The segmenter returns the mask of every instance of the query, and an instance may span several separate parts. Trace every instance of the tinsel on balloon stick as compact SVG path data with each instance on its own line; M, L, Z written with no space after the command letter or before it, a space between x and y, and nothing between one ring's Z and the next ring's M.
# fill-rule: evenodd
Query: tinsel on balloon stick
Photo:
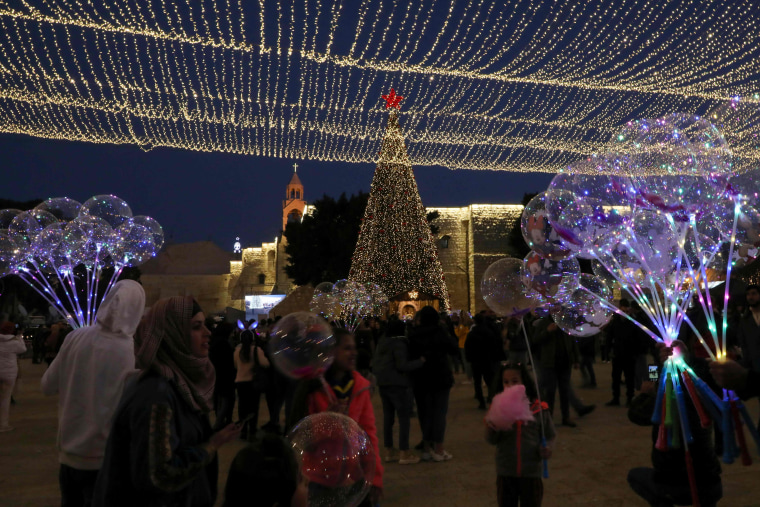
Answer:
M392 88L390 94L383 96L390 111L384 140L377 164L348 279L364 284L373 282L390 298L409 291L417 291L440 300L442 310L448 309L449 297L437 250L420 197L398 120L399 103L402 98Z

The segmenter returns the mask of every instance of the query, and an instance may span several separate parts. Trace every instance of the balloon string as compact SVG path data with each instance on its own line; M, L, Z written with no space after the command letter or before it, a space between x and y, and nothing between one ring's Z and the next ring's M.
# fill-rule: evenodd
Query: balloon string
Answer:
M523 316L520 319L520 326L522 330L525 341L530 362L533 368L533 377L536 389L536 392L539 409L538 415L539 414L541 433L541 440L542 444L546 449L545 423L544 425L543 409L540 392L540 388L537 376L537 368L533 358L530 342L525 326ZM549 475L548 470L548 461L545 457L543 460L543 477L547 479Z

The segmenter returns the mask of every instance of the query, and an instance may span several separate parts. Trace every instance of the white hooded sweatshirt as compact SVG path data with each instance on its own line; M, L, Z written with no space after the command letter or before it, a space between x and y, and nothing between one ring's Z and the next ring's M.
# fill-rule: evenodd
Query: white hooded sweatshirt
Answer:
M26 352L26 347L21 336L0 334L0 379L5 380L15 380L17 375L18 370L17 355Z
M59 461L73 468L83 470L98 470L101 466L114 414L119 403L127 376L135 370L135 361L133 336L144 312L145 294L140 284L131 280L123 280L115 284L99 308L95 325L78 329L68 335L55 359L42 377L41 385L44 395L59 394L59 424L58 437Z

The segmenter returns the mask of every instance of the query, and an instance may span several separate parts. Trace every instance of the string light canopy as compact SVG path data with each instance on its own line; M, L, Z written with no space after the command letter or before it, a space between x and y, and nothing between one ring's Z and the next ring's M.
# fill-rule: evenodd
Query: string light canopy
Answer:
M325 0L216 0L165 2L85 0L0 0L0 132L100 143L134 144L146 149L166 147L300 159L376 163L383 136L383 108L373 98L391 88L410 98L401 114L412 164L474 169L551 172L591 153L605 153L620 125L637 118L654 118L674 112L705 114L732 100L758 102L760 63L760 4L754 0L682 2L670 0L511 0L499 3L480 0L358 0L354 2L329 2ZM727 134L736 155L757 163L757 121L744 121L739 130Z

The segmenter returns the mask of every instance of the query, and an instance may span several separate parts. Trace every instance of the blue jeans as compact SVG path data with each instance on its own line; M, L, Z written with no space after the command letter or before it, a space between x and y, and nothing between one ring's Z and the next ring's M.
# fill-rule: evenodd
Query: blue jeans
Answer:
M399 450L409 450L410 422L412 410L412 401L409 393L410 389L402 386L380 386L379 388L383 411L383 443L385 448L393 448L393 427L396 413L398 415L399 425Z

